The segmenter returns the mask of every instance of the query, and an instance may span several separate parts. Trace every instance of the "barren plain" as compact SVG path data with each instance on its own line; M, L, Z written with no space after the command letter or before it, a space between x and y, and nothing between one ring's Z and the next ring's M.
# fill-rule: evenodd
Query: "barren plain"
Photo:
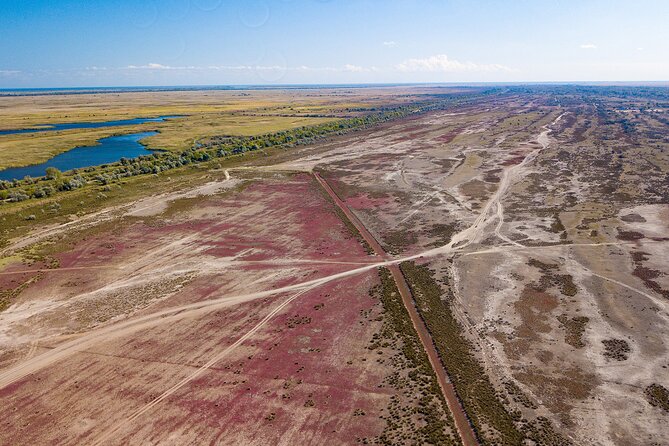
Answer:
M4 412L0 442L6 444L106 444L335 444L660 445L669 443L669 88L535 86L455 89L432 87L313 91L300 93L311 106L328 108L327 122L420 103L397 116L319 139L213 159L150 175L127 178L1 205L0 312L0 398ZM228 96L199 93L200 108L223 109L235 105ZM195 138L212 148L232 135L218 128ZM262 114L289 114L277 98L298 93L266 93L272 105ZM118 106L113 117L127 116Z

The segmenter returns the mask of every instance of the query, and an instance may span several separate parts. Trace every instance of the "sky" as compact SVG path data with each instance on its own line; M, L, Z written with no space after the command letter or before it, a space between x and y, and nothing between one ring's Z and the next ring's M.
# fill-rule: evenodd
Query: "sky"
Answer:
M477 82L669 81L669 0L231 0L0 0L0 88L126 86L366 83Z

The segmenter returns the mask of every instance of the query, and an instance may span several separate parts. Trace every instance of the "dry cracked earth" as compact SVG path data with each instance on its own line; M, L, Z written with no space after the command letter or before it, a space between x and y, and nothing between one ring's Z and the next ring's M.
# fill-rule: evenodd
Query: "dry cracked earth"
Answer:
M669 441L669 94L662 88L517 87L473 96L449 106L259 160L234 169L208 171L201 189L157 196L42 230L8 245L0 262L0 289L12 302L0 315L0 398L3 410L0 444L460 444L458 433L402 315L382 267L399 262L480 444L668 445ZM316 170L389 254L390 261L370 253L351 224L313 178Z

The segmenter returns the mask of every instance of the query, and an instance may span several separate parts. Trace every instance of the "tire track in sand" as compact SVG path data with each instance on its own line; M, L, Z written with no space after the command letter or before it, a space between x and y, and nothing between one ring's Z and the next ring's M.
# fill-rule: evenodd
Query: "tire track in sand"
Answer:
M182 318L203 314L230 306L291 291L300 290L301 292L326 283L381 267L397 266L400 262L422 258L455 253L472 244L482 233L485 228L496 216L488 216L492 207L497 205L519 170L534 159L539 152L547 147L549 143L548 135L551 131L548 124L536 140L543 146L528 155L521 163L506 170L498 188L474 222L467 228L454 235L448 244L403 258L389 259L316 279L275 289L199 302L164 310L137 318L125 321L91 332L57 347L50 351L29 360L0 374L0 389L8 386L29 375L69 356L101 342L127 335L165 323L170 323ZM559 120L561 116L554 120L554 124Z
M480 234L489 221L488 213L504 193L509 183L508 175L504 175L507 181L503 181L500 188L491 198L476 220L467 228L454 235L448 244L406 257L384 260L308 281L279 288L246 294L218 298L171 308L122 322L89 332L75 339L0 373L0 389L8 386L28 375L98 343L124 336L165 323L175 321L179 319L218 310L230 306L283 293L302 289L306 287L316 286L365 272L380 267L388 266L415 259L455 253L464 249ZM544 148L548 144L547 137L550 130L546 130L541 135ZM527 163L524 162L507 170L513 169Z
M137 409L124 420L112 427L106 430L91 443L92 446L96 446L101 444L112 437L117 431L135 420L172 395L184 386L198 377L215 364L252 336L266 324L276 315L294 300L315 287L311 287L300 291L285 300L248 331L232 344L214 356L202 366L162 393L162 394L143 406Z

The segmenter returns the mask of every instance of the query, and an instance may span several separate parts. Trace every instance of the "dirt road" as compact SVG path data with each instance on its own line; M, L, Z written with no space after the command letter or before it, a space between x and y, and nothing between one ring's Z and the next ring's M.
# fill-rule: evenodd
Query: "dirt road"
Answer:
M410 289L398 265L394 263L387 266L390 271L415 329L437 377L438 382L455 423L460 438L465 446L478 445L477 438L461 405L454 388L447 375L445 368L437 351L431 336L417 310ZM375 253L385 259L389 258L387 254L379 243L328 184L318 173L314 172L315 178L360 233L367 243L371 246Z
M333 200L360 232L363 237L380 257L377 262L371 262L352 269L296 284L248 294L222 296L202 302L193 303L160 311L144 316L127 320L86 333L47 352L30 358L0 374L0 388L6 387L32 373L37 371L100 342L132 334L138 331L163 324L167 324L182 318L191 317L246 302L292 291L298 292L384 266L389 268L434 370L443 393L455 420L456 426L464 444L470 445L477 444L476 438L464 412L460 405L452 385L449 381L431 337L417 311L408 286L397 265L403 261L423 257L438 256L460 252L480 238L488 225L499 218L500 202L510 185L522 175L523 167L535 158L542 149L548 146L548 134L550 130L546 129L537 139L543 147L532 152L519 164L505 170L500 185L472 224L452 237L451 243L403 258L393 258L386 255L383 249L373 236L319 175L315 174L316 178ZM64 228L56 228L60 231L70 226L67 222ZM156 404L165 399L158 396ZM167 389L166 396L172 393Z

